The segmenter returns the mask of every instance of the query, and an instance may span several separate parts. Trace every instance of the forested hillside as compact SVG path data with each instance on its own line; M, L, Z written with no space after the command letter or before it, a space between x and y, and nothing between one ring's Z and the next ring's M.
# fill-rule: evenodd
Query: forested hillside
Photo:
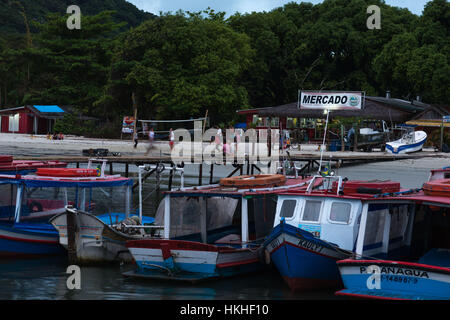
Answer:
M181 118L203 116L208 109L214 123L228 124L236 120L236 109L272 106L296 101L298 89L333 90L363 90L368 95L384 95L388 89L393 97L413 99L420 95L425 103L450 104L450 39L449 35L450 5L446 0L433 0L427 4L421 16L414 15L410 11L390 6L379 0L325 0L322 4L291 3L268 12L245 14L235 14L225 20L225 14L208 10L202 13L183 13L167 14L151 19L144 19L133 6L119 11L125 18L117 20L118 13L106 12L89 16L88 11L98 9L99 4L126 3L122 1L85 0L81 5L83 16L82 30L67 30L64 11L51 15L37 24L31 38L4 39L0 45L0 107L12 107L30 103L72 105L85 114L103 119L108 123L107 128L113 130L124 115L132 114L132 93L136 96L140 118ZM369 30L366 25L368 6L376 4L381 8L381 29ZM63 7L75 1L61 1L29 0L22 3L45 3ZM122 21L136 21L135 27L123 31ZM12 23L8 28L16 29Z
M138 25L147 19L154 17L154 15L140 10L130 3L124 0L32 0L0 0L0 34L9 33L26 33L26 25L24 21L23 13L25 13L32 32L37 30L33 25L33 21L41 22L45 21L45 18L48 13L54 13L65 14L68 6L73 5L78 5L81 9L82 14L89 15L94 15L106 10L116 10L112 18L117 22L126 22L129 26L133 27Z

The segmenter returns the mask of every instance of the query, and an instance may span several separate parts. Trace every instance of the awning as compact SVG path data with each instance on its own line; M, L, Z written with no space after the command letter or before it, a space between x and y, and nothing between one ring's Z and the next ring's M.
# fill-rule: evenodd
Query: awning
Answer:
M441 127L442 123L444 126L445 127L450 127L450 122L442 122L442 120L409 120L411 121L407 121L406 124L415 125L425 127Z

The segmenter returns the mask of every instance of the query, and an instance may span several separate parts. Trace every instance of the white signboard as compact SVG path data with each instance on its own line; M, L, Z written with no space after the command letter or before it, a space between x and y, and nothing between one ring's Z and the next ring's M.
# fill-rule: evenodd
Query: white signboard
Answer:
M299 102L300 108L311 109L319 109L340 110L344 109L354 110L361 109L363 104L363 100L364 96L362 92L323 92L305 91L301 91L300 100Z

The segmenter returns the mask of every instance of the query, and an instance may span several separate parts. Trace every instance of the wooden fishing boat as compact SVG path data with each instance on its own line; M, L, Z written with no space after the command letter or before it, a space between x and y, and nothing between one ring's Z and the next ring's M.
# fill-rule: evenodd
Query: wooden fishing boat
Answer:
M104 211L110 212L111 203L125 197L124 203L128 203L132 185L132 180L123 178L119 176L105 176L102 171L99 176L77 176L65 177L64 170L74 171L66 168L45 169L46 175L39 175L39 171L33 175L0 175L0 256L15 257L25 255L63 254L66 250L60 245L58 232L49 222L50 218L65 211L65 206L70 205L93 212ZM55 176L48 176L49 170L54 170ZM104 188L108 186L108 192Z
M325 177L324 185L332 186L321 190L314 190L312 185L305 191L291 191L279 193L273 230L263 243L261 250L266 262L274 265L292 290L307 290L336 287L343 287L337 266L336 261L352 257L355 251L360 254L384 257L386 244L389 243L399 256L408 244L405 236L410 219L411 203L407 200L391 201L388 195L415 191L400 190L400 184L392 181L347 181L338 176ZM394 231L388 237L383 233L385 220L389 222ZM366 224L370 227L366 237L360 231L360 224Z
M450 300L450 197L446 194L428 194L424 191L416 194L405 195L391 198L393 202L396 198L407 199L415 204L411 215L412 219L406 235L409 246L406 255L401 259L376 259L372 257L360 256L350 259L345 259L337 262L345 289L336 292L337 295L365 298L386 299L431 300ZM368 225L362 223L360 230L363 234L367 229ZM390 244L386 244L386 250L389 257L392 249ZM385 234L391 234L393 229L385 228ZM449 184L450 179L446 179Z
M71 207L66 207L66 211L57 215L50 219L50 223L58 230L60 243L71 252L70 260L74 262L79 263L98 263L118 261L123 262L131 262L134 261L126 246L126 241L142 239L148 238L152 236L154 218L143 216L142 211L142 176L143 172L158 169L161 174L164 170L171 171L173 170L181 173L181 180L183 180L183 169L174 167L148 166L139 166L139 215L130 216L120 213L115 212L110 214L98 215L86 211ZM93 172L87 171L81 171L80 174L85 175L93 174ZM71 229L68 226L68 221L72 219ZM73 230L71 235L69 230Z
M127 276L196 282L202 280L225 277L260 270L264 267L259 260L257 249L270 231L272 226L276 206L275 193L281 190L305 189L310 178L286 178L284 185L275 187L271 185L273 179L268 179L268 186L264 188L259 181L255 181L256 188L251 189L249 176L235 180L238 181L245 180L246 189L221 184L189 188L166 192L155 218L155 224L162 226L153 239L128 241L127 245L139 269L123 274ZM317 186L322 181L316 181Z
M154 222L154 218L150 217L142 217L142 224L137 216L132 216L128 217L123 213L108 213L100 215L95 215L85 211L76 209L71 206L67 206L65 212L59 214L51 218L49 221L59 233L59 243L65 248L74 253L70 260L79 264L111 262L117 261L122 262L132 262L132 258L126 246L126 241L138 239L152 236L144 232L143 228L138 226L149 226ZM72 227L74 233L72 243L70 243L70 232L67 223L69 214L73 216L72 220L74 223Z

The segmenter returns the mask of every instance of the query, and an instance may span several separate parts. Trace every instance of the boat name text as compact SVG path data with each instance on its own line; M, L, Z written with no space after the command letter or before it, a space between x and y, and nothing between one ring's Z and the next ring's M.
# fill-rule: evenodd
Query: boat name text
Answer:
M408 276L413 276L423 278L429 278L428 273L425 271L418 270L414 269L403 268L391 267L380 267L380 273L383 274L403 275ZM367 268L361 265L360 270L360 274L366 274L367 272Z

